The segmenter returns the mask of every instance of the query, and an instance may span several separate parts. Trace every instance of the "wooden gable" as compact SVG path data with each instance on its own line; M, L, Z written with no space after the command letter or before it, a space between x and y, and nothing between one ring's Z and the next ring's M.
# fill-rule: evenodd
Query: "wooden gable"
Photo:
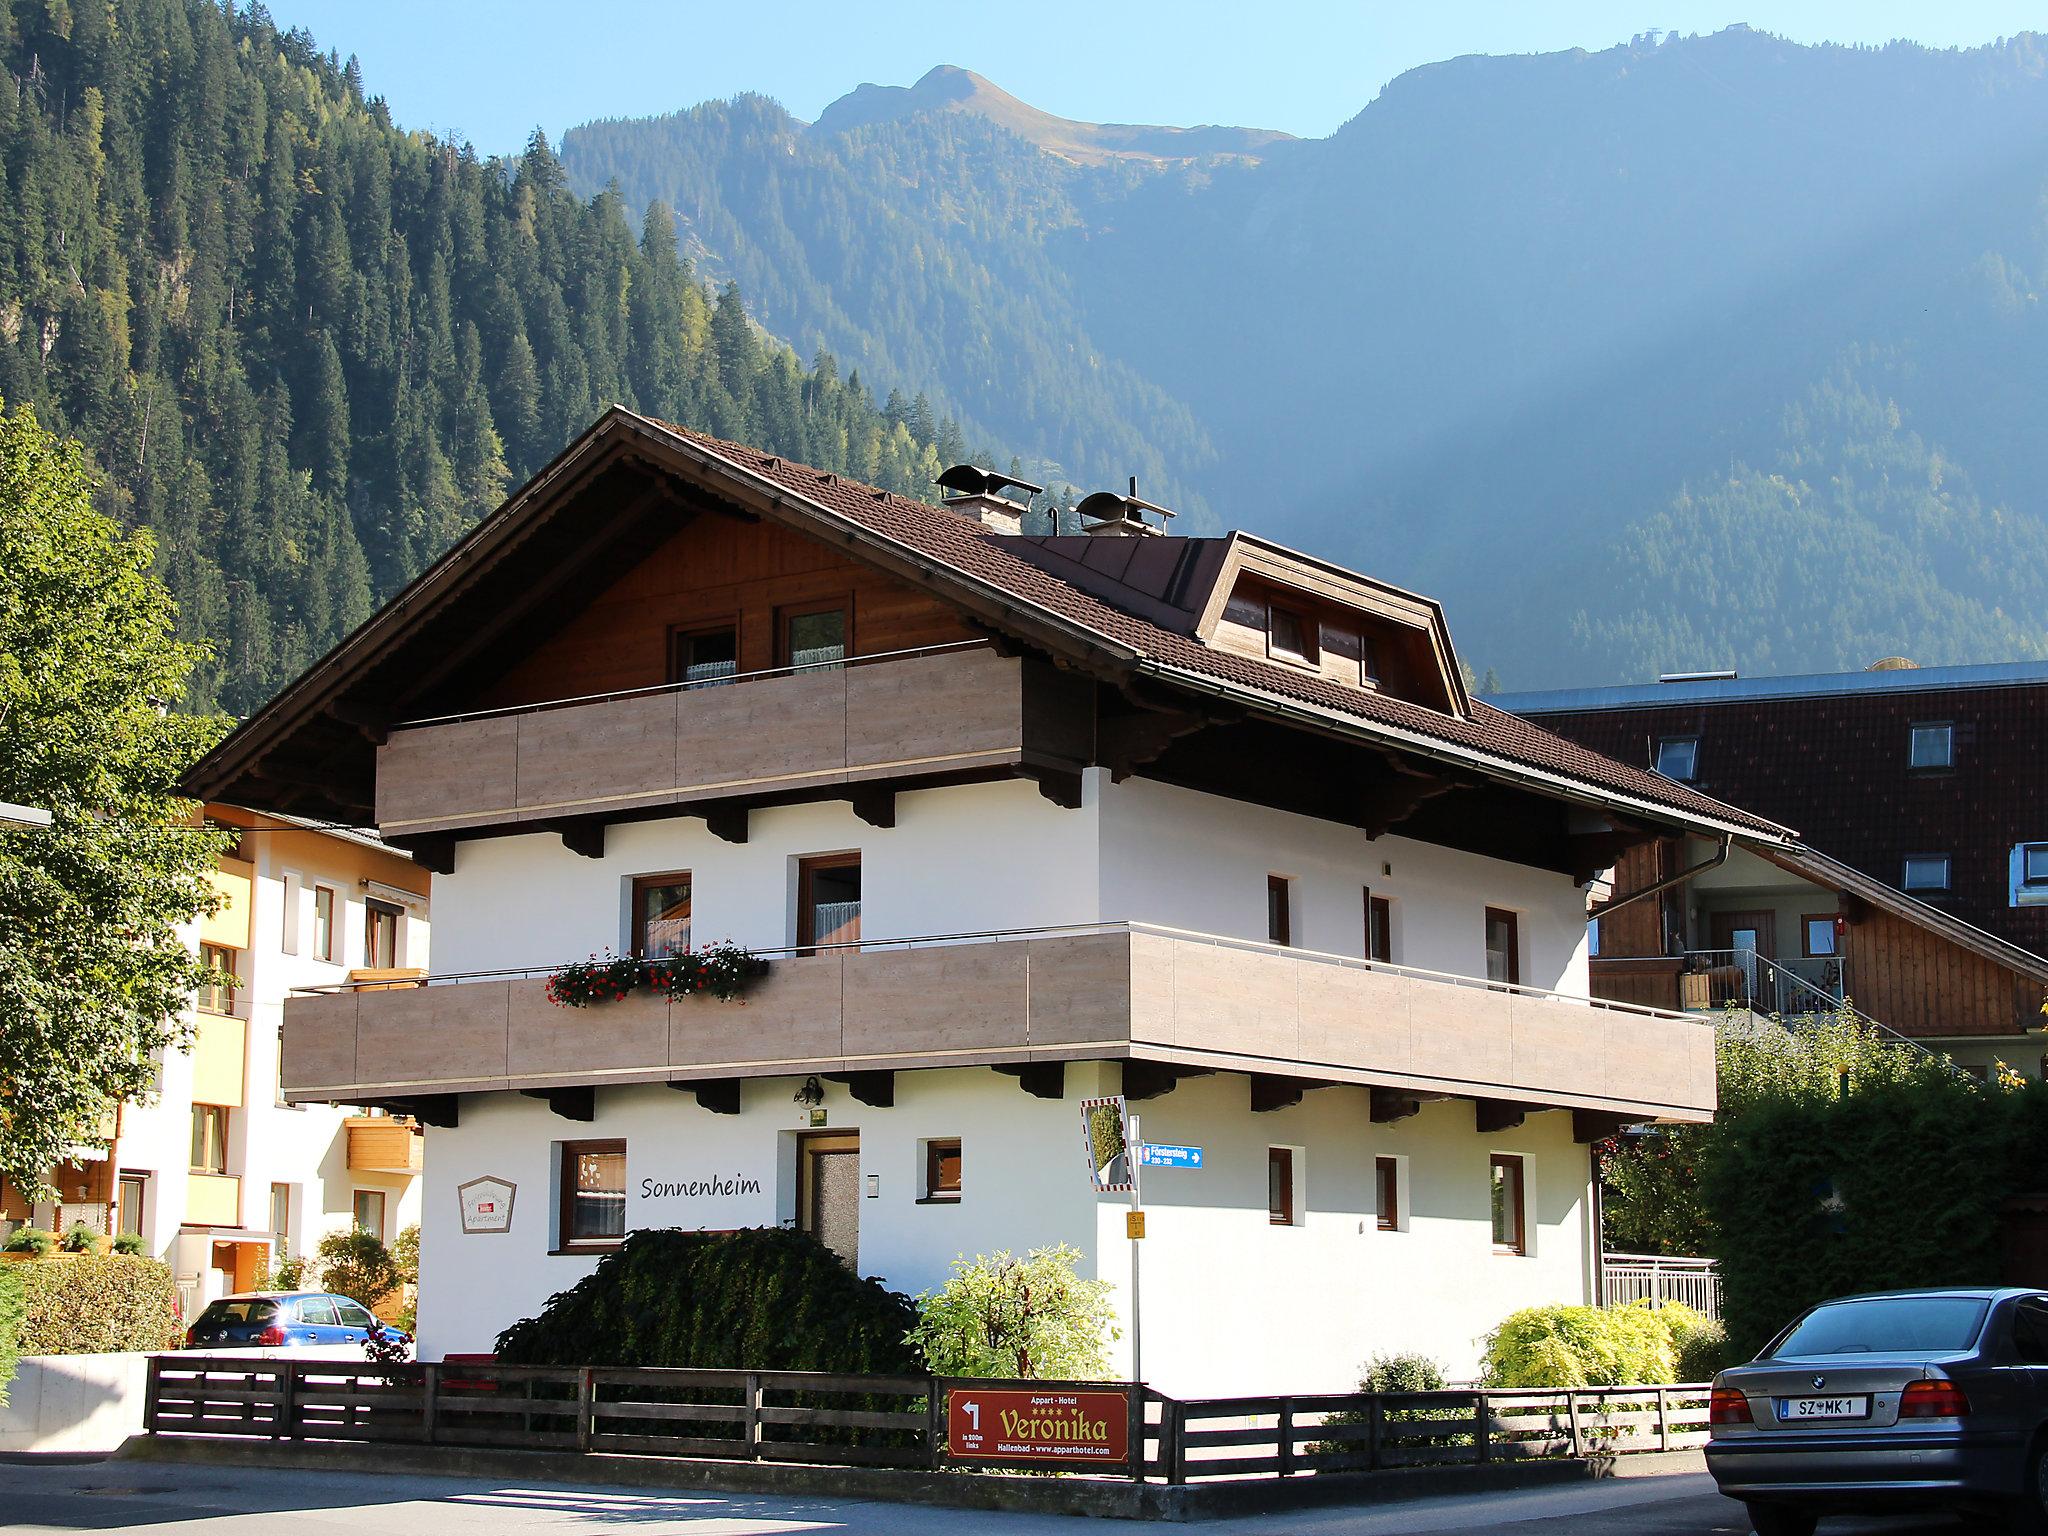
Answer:
M982 638L956 610L934 596L840 553L819 540L782 526L716 513L700 514L590 597L577 612L515 662L468 707L501 708L661 685L669 681L670 637L674 632L730 625L738 631L738 672L760 672L778 666L777 637L783 613L843 601L849 620L848 654L872 655Z

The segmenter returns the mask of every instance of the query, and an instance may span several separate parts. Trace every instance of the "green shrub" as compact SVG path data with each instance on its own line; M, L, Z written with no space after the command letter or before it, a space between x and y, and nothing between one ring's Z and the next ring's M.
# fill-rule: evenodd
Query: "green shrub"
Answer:
M24 1308L24 1287L21 1275L24 1265L0 1262L0 1405L7 1403L7 1388L15 1373L18 1349L17 1345Z
M1359 1383L1359 1391L1371 1393L1403 1393L1443 1391L1447 1386L1447 1379L1441 1364L1430 1358L1416 1353L1372 1356Z
M63 1235L58 1244L61 1251L70 1254L92 1255L100 1251L100 1235L82 1222L75 1222Z
M39 1258L45 1257L52 1252L56 1244L55 1235L47 1230L31 1227L23 1227L10 1234L0 1250L11 1253L27 1253Z
M1483 1341L1482 1378L1488 1386L1542 1388L1675 1383L1677 1364L1670 1326L1645 1302L1607 1308L1562 1305L1527 1308L1511 1314Z
M399 1270L389 1248L369 1230L359 1226L343 1231L331 1232L322 1238L317 1248L320 1282L327 1291L349 1297L375 1312L399 1287Z
M111 1251L115 1254L126 1256L145 1256L147 1251L145 1240L139 1233L121 1233L114 1236L111 1242Z
M940 1289L917 1298L918 1320L909 1337L934 1375L994 1378L1093 1379L1108 1374L1107 1344L1119 1335L1111 1325L1110 1282L1079 1277L1080 1251L1062 1245L1033 1251L1019 1261L1006 1252L955 1261L951 1278Z
M1706 1381L1731 1362L1725 1326L1680 1303L1668 1302L1658 1310L1658 1317L1666 1325L1671 1337L1678 1381L1690 1383Z
M23 1291L24 1313L17 1343L21 1355L94 1353L173 1348L181 1339L178 1293L169 1267L157 1261L123 1256L83 1256L5 1267L19 1276Z
M571 1289L553 1296L540 1315L515 1323L497 1337L500 1360L517 1364L707 1367L887 1374L916 1374L919 1360L905 1339L917 1316L908 1298L855 1274L814 1236L786 1229L752 1229L718 1234L649 1229L634 1232Z
M265 1289L276 1291L297 1291L304 1288L307 1268L307 1262L303 1256L292 1256L284 1245L280 1244L265 1282Z

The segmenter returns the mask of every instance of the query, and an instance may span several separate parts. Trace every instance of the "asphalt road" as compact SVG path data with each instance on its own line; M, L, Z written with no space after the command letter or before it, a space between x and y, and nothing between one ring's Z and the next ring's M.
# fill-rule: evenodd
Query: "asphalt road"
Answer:
M981 1514L891 1505L533 1483L185 1466L120 1461L15 1463L0 1461L0 1531L166 1531L182 1536L332 1536L341 1530L380 1536L562 1536L611 1530L696 1536L768 1536L812 1532L867 1536L944 1536L964 1532L1009 1536L1072 1536L1121 1529L1047 1516ZM1677 1473L1517 1493L1425 1500L1204 1523L1199 1530L1222 1536L1420 1536L1424 1533L1504 1532L1537 1536L1746 1536L1739 1507L1719 1497L1703 1473ZM1823 1536L1958 1536L1967 1528L1954 1522L1845 1520L1823 1523Z

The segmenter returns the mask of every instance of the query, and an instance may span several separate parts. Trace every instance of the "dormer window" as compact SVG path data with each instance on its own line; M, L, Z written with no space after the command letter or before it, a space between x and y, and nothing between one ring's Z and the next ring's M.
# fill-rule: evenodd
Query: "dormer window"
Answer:
M1377 688L1380 684L1380 668L1377 648L1373 640L1351 629L1328 623L1321 625L1321 643L1326 675L1334 670L1340 680L1368 688Z
M1696 776L1699 739L1696 735L1660 738L1656 748L1655 771L1669 778L1683 782L1692 782Z
M1271 606L1268 635L1270 654L1296 662L1311 663L1315 660L1314 642L1311 638L1312 626L1299 612L1275 604Z

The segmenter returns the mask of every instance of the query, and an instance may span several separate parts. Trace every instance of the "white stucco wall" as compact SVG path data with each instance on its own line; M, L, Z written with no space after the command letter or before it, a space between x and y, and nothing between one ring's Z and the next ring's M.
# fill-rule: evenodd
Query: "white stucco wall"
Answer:
M1476 1369L1478 1337L1515 1306L1587 1299L1588 1152L1572 1142L1568 1113L1541 1114L1510 1133L1478 1137L1469 1103L1443 1102L1395 1125L1372 1125L1363 1089L1312 1091L1297 1108L1253 1116L1243 1076L1195 1079L1140 1107L1146 1139L1202 1144L1207 1162L1200 1172L1149 1170L1145 1177L1144 1374L1165 1392L1345 1391L1373 1352L1420 1349L1461 1377ZM563 1121L538 1102L511 1095L466 1096L458 1129L430 1129L422 1260L421 1357L491 1351L496 1333L593 1269L595 1257L553 1255L555 1143L618 1137L627 1141L627 1227L720 1228L784 1221L794 1210L794 1135L808 1123L792 1096L798 1079L749 1080L739 1116L712 1115L687 1095L656 1086L599 1090L594 1123ZM1071 1242L1127 1306L1130 1246L1123 1234L1127 1197L1093 1195L1083 1165L1078 1099L1117 1086L1114 1066L1072 1066L1063 1102L1034 1099L1012 1079L976 1068L898 1074L892 1108L862 1106L837 1085L826 1085L830 1131L859 1131L862 1180L876 1178L876 1194L860 1199L860 1268L911 1294L942 1283L955 1257ZM1495 1255L1491 1243L1488 1153L1526 1155L1533 1250L1527 1258ZM499 1235L461 1232L456 1186L489 1175L517 1184L512 1229ZM918 1204L921 1139L961 1138L965 1196L958 1205ZM1302 1212L1296 1227L1271 1226L1266 1207L1266 1148L1297 1146ZM1407 1231L1376 1230L1373 1157L1406 1157ZM725 1197L645 1199L642 1182L716 1177L757 1179L760 1193ZM1129 1369L1130 1332L1125 1326L1116 1367Z

